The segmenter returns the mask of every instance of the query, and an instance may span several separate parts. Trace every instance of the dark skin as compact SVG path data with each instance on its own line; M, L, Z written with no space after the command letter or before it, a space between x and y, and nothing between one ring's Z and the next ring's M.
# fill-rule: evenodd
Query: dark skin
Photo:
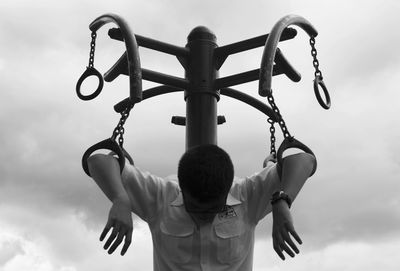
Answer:
M293 221L289 207L286 201L280 200L272 205L273 223L272 235L273 239L273 247L275 251L282 260L285 260L285 256L283 252L284 250L289 256L293 257L300 252L296 245L293 241L291 237L292 236L298 244L302 244L302 240L297 233L294 228ZM276 163L277 161L275 155L271 154L263 161L263 166L266 167L268 163Z
M113 229L110 236L105 243L103 248L108 251L111 255L124 240L124 244L121 251L121 257L125 254L131 243L133 227L131 213L129 205L124 201L115 200L117 201L114 201L109 213L109 217L106 225L103 231L100 236L100 241L104 240L111 228Z
M292 257L299 253L299 250L294 242L291 237L292 236L298 244L302 244L302 241L297 233L294 228L293 221L288 205L284 200L280 200L273 205L272 214L273 212L273 227L272 231L273 243L273 247L275 251L282 260L286 260L283 251Z
M104 240L112 228L111 233L103 247L111 254L123 243L121 255L125 254L131 243L132 233L133 229L130 202L129 198L122 184L119 165L116 159L107 155L98 154L90 157L88 161L89 168L91 175L95 181L112 203L107 223L100 237L101 242ZM281 200L272 206L273 220L273 230L272 232L274 249L281 259L285 260L284 251L293 258L299 251L291 236L300 244L303 243L293 227L293 220L289 208L285 201ZM282 189L294 200L305 181L311 173L315 158L302 154L300 155L293 155L284 162L282 178ZM225 205L226 195L221 199L215 202L210 201L206 202L195 201L188 193L184 194L184 201L186 209L196 223L198 225L212 222L216 214L220 212Z
M126 201L120 200L114 201L109 213L109 217L106 225L100 237L100 241L103 241L111 229L113 230L104 245L104 249L111 255L124 240L124 244L121 251L121 255L125 254L131 243L132 234L133 228L130 208ZM277 202L273 206L273 230L272 234L273 238L273 246L275 251L282 260L286 260L283 251L292 257L299 253L299 250L293 241L290 235L300 244L303 243L294 228L293 222L289 208L286 202L282 200ZM188 212L194 221L199 226L208 223L212 223L215 216L222 210L225 205L221 205L218 201L214 202L198 203L193 204L192 197L187 195L183 198L191 203L184 206L190 206Z
M108 220L105 227L100 236L100 241L104 240L111 228L112 232L105 243L104 248L110 255L114 252L120 244L124 241L124 244L121 251L121 255L125 254L131 243L133 227L130 203L129 198L122 184L119 165L117 160L110 155L96 154L89 157L88 162L89 170L93 178L104 193L110 200L112 202L112 206L109 212Z

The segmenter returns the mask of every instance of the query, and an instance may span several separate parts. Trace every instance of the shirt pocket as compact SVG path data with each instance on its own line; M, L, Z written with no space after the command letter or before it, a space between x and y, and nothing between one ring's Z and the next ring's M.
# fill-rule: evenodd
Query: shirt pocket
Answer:
M171 261L179 263L186 263L192 258L193 242L194 229L194 225L187 225L175 222L168 221L166 222L161 222L160 226L161 232L161 245L163 252Z
M249 246L249 236L245 228L244 222L236 219L231 220L233 221L229 221L218 224L214 227L217 238L217 256L218 260L222 263L230 263L238 260L246 256Z

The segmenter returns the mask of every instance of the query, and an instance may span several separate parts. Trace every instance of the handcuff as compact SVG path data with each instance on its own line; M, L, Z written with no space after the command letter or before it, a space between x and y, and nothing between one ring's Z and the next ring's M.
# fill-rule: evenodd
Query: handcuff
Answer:
M282 200L286 201L286 204L287 202L289 208L290 208L292 204L292 200L288 194L287 194L283 191L277 191L272 194L271 202L270 200L271 205L273 205L279 201Z

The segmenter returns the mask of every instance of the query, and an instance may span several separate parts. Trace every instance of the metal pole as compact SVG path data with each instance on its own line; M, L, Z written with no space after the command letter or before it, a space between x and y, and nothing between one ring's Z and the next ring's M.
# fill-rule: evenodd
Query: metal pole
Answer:
M219 99L219 92L214 89L215 79L219 76L214 61L214 51L217 46L215 36L210 30L202 26L200 26L193 29L188 36L188 42L186 46L189 50L189 56L186 65L186 71L185 76L189 83L189 87L185 90L186 112L186 149L190 148L197 145L208 144L217 144L217 103Z

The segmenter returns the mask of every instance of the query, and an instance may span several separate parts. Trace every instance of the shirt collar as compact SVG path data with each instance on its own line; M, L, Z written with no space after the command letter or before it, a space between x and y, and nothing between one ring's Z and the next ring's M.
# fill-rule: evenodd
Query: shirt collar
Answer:
M229 193L228 194L226 202L226 205L230 206L239 205L242 203L241 201L237 199ZM170 205L176 207L183 206L184 204L182 193L180 190L179 193L176 198Z

